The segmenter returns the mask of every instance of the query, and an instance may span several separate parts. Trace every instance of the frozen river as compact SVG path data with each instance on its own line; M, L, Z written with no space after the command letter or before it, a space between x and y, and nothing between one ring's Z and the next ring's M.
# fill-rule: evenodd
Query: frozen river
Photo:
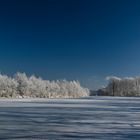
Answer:
M43 99L37 100L30 100L28 99L23 101L19 100L0 100L0 140L32 140L79 140L127 140L131 139L136 140L140 140L140 98L136 98L132 97L128 98L120 97L89 97L91 98L79 99L63 99L57 100L53 99L47 100Z

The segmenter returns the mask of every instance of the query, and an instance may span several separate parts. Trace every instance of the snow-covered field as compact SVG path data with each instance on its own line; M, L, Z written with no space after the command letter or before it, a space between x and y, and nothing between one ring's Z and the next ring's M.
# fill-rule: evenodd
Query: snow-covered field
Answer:
M105 140L140 140L140 98L136 97L89 97L91 98L71 99L18 99L14 100L4 99L0 99L0 139L5 140L14 140L18 139L29 140L39 139L46 140L44 139L53 140L83 140L94 140L98 139Z

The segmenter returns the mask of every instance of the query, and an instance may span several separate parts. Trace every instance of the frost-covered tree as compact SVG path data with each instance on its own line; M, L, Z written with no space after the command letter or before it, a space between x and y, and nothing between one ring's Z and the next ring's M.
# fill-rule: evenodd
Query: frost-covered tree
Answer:
M31 76L29 79L29 82L31 86L30 87L30 96L33 97L38 97L43 98L48 97L49 99L49 95L47 91L47 86L45 81L40 78L36 78L35 76Z
M106 88L106 92L109 94L107 95L114 96L140 96L140 78L138 77L135 78L131 77L122 78L114 77L108 77L107 80L109 80L109 83L107 87Z
M28 96L30 95L30 89L31 83L30 83L28 78L26 74L24 73L18 73L15 75L15 79L18 84L17 89L17 93L21 96L25 96L23 95Z
M59 80L55 81L44 80L40 78L33 76L28 77L25 73L17 73L14 77L14 78L9 77L5 75L0 75L0 97L12 97L29 98L29 97L36 98L75 98L79 97L88 96L89 94L89 90L82 87L78 81L68 81L64 80L60 81Z
M17 92L17 88L18 84L14 79L9 77L5 75L0 75L0 97L16 97Z

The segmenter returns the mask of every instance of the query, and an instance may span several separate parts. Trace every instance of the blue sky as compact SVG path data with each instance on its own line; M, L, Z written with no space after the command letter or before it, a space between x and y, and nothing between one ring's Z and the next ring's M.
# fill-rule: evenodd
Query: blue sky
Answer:
M90 88L97 88L105 84L105 77L109 75L114 75L122 77L127 76L140 76L140 7L140 2L137 0L115 0L58 0L37 0L27 0L22 1L14 0L12 1L6 0L0 3L0 72L6 74L11 75L18 71L27 73L28 74L34 74L50 80L54 79L66 79L71 80L73 79L80 80L82 84Z

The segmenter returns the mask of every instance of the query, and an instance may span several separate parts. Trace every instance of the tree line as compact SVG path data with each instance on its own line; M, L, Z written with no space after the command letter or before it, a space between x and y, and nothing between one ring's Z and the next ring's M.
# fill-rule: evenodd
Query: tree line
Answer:
M134 77L136 78L131 77L121 78L113 76L111 77L107 77L107 80L109 80L109 83L106 88L103 89L104 94L106 95L113 96L140 96L140 77Z
M41 78L37 78L37 77L33 75L28 77L25 73L18 73L13 76L14 77L8 77L10 76L0 74L0 97L13 98L75 98L87 96L89 95L89 90L85 88L82 87L78 81L57 80L55 81L44 80Z

